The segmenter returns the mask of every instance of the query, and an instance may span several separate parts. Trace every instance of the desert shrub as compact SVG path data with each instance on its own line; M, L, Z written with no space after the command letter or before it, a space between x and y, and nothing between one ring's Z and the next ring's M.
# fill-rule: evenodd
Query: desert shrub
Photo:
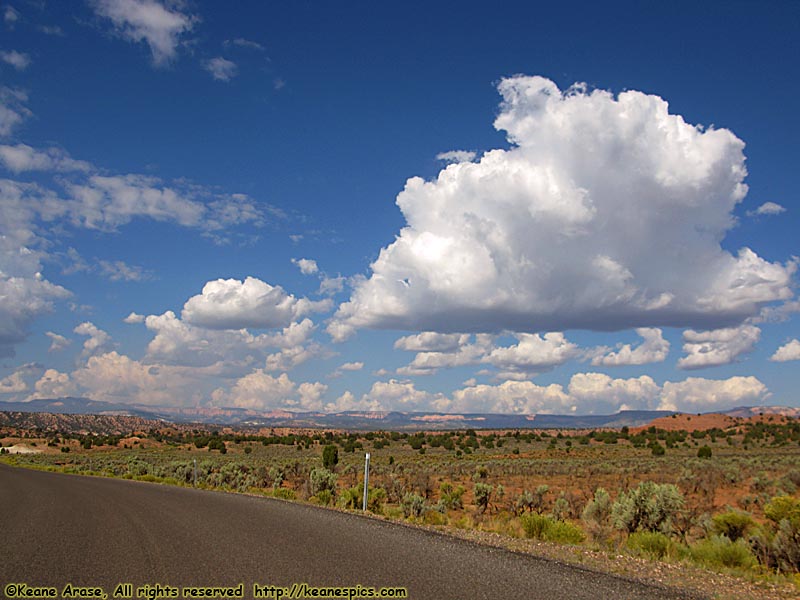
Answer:
M473 480L476 481L488 478L488 468L484 465L479 465L475 470L473 476Z
M480 483L475 483L474 490L475 501L481 512L485 512L489 505L493 489L491 485Z
M323 467L321 468L314 468L310 474L310 490L312 495L317 495L323 491L330 491L331 493L335 493L337 476Z
M579 544L585 540L585 534L578 526L566 521L554 521L548 528L545 534L545 540L558 543Z
M340 491L337 505L343 508L356 509L361 507L363 502L363 489L358 486L354 486Z
M285 488L277 488L273 490L272 495L277 498L280 498L288 500L293 500L296 498L296 494L293 489Z
M772 541L772 548L774 557L778 567L785 572L800 572L800 518L795 517L784 519L779 523L777 532Z
M440 503L445 509L455 510L463 508L463 501L462 497L465 492L465 488L461 486L454 487L450 482L443 482L440 486Z
M536 513L532 513L520 516L520 523L526 537L536 539L544 539L545 533L553 523L552 519L546 516Z
M727 512L712 516L711 529L714 534L723 535L733 542L744 537L755 524L751 516L747 513L739 511L732 510Z
M692 559L701 564L708 566L735 568L751 568L757 564L756 559L748 545L741 539L734 542L724 536L713 536L703 540L692 547L690 551Z
M591 537L596 541L603 541L607 539L610 533L611 502L609 494L602 488L597 488L593 499L588 502L581 515Z
M668 534L672 531L672 519L683 506L684 502L683 496L676 486L672 484L659 484L649 481L644 481L639 484L637 488L621 494L616 502L612 506L612 519L614 526L629 533L640 531L660 532Z
M326 445L323 449L323 455L322 453L323 463L323 468L331 470L338 462L338 448L334 445Z
M377 514L381 514L383 510L383 506L386 501L387 493L383 487L377 487L373 488L371 486L368 491L367 506L368 510Z
M426 511L427 507L425 498L415 493L406 493L401 502L401 506L405 518L422 516Z
M626 546L636 554L646 556L653 559L658 560L663 558L670 554L674 545L668 536L658 532L643 531L631 533L626 540Z
M334 498L333 491L326 489L320 491L315 495L310 498L310 500L324 506L332 505Z
M552 542L578 544L585 540L585 535L579 527L571 523L563 521L559 521L547 516L536 513L532 513L523 515L519 518L525 537Z
M800 500L794 498L790 496L777 496L769 501L764 507L764 513L766 517L777 524L786 519L800 519Z
M712 450L709 446L705 445L698 449L697 453L697 457L703 459L710 459L712 456Z
M533 508L534 500L533 495L530 491L524 490L518 497L515 503L515 510L517 513L521 513L525 511L532 512Z
M557 521L563 521L570 516L571 512L571 507L569 502L563 494L555 501L552 512L553 518Z

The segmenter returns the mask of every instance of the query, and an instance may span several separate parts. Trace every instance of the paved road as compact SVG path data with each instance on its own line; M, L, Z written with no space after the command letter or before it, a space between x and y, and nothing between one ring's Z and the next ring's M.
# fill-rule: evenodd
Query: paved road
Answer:
M613 598L652 599L688 597L670 591L498 549L485 547L425 531L313 507L267 499L126 481L39 472L0 466L0 595L8 582L57 587L60 593L67 581L78 586L102 585L110 598L117 583L130 582L137 586L160 583L175 586L216 586L244 584L246 598L252 597L252 584L289 586L300 581L319 586L402 586L408 589L408 597L416 600L519 599Z

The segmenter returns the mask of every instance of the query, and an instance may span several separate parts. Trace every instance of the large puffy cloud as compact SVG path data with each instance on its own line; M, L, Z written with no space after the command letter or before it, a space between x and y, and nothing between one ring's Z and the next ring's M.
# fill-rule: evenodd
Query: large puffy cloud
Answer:
M637 378L621 379L613 379L608 375L600 373L577 373L571 379L568 386L568 392L575 401L575 409L584 412L592 412L598 414L615 412L619 410L632 409L650 409L655 408L655 403L661 389L652 378L645 375Z
M307 410L320 410L322 406L322 397L327 390L327 386L318 382L305 382L298 385L290 379L285 372L275 377L259 369L241 378L227 391L220 388L214 391L212 396L215 404L219 406L231 406L261 410L280 409Z
M730 364L743 354L751 352L760 338L761 329L752 325L743 325L739 327L700 332L688 330L683 333L684 342L683 349L686 355L678 361L678 367L684 369L696 369Z
M622 345L616 351L600 354L594 357L591 362L592 365L613 366L638 365L664 361L669 353L670 343L663 338L661 329L655 328L637 328L636 333L643 338L643 343L634 348L629 344Z
M681 382L665 382L663 386L659 408L665 410L672 410L688 412L705 412L730 409L738 406L760 404L770 396L767 387L754 376L737 376L724 380L713 380L691 377Z
M560 332L549 332L543 335L519 333L513 334L518 343L510 346L497 346L493 335L478 334L472 342L470 334L443 334L432 332L424 332L416 335L399 338L395 343L395 348L406 350L417 350L417 354L410 364L397 370L399 375L432 375L442 368L449 368L467 365L486 364L498 369L497 379L526 379L540 373L548 371L572 359L581 357L585 354L578 346L571 342Z
M52 310L54 300L63 299L69 297L69 292L63 288L44 280L38 272L31 277L9 277L0 271L0 337L0 357L14 356L14 346L22 341L27 337L29 327L35 319Z
M394 348L408 351L419 352L452 352L467 344L470 336L467 334L443 334L435 332L421 332L421 333L402 337L396 340L394 344Z
M73 396L78 394L78 387L75 382L71 380L69 374L61 372L55 369L47 369L41 377L36 382L34 386L34 392L26 399L49 399Z
M173 59L182 36L191 30L196 19L190 15L183 13L176 9L171 9L156 0L92 0L96 14L111 20L117 33L125 39L135 42L146 42L151 50L153 62L156 66L163 65Z
M185 303L181 317L189 323L208 328L220 329L259 328L269 328L287 325L294 320L310 312L330 310L331 304L330 299L316 302L303 298L298 299L284 291L282 287L271 285L254 277L248 277L243 281L233 279L209 281L204 285L202 293L191 298Z
M216 330L199 327L180 319L170 310L161 315L149 315L144 320L146 327L156 334L147 347L146 362L199 367L205 367L224 362L232 367L246 368L261 360L266 360L268 349L279 349L294 357L293 366L314 355L317 349L316 345L309 343L315 327L310 319L292 323L278 332L254 335L245 329L234 329Z
M581 350L573 343L568 341L562 332L550 332L541 336L537 334L516 334L518 344L507 347L501 347L495 348L481 361L492 365L500 369L499 377L513 379L528 378L532 375L553 369L553 368L581 355Z
M497 385L470 385L454 392L447 410L461 412L491 412L521 414L550 413L607 414L626 409L651 409L698 412L730 409L737 406L759 404L771 396L767 387L755 377L734 377L724 380L689 378L680 382L665 382L661 387L649 376L627 379L614 379L602 373L578 373L572 377L566 389L557 383L542 387L529 381L507 381Z
M746 194L743 142L726 129L701 129L668 112L666 100L631 90L616 97L606 91L574 87L564 93L545 78L516 76L498 84L504 99L495 127L506 131L511 149L486 152L478 163L449 164L433 182L411 177L396 201L408 222L395 241L381 251L369 278L357 283L349 301L341 305L327 330L337 340L363 327L441 331L545 331L575 328L610 330L647 326L686 326L707 329L733 325L756 313L764 303L790 297L795 264L768 263L746 247L734 255L721 248L720 241L733 224L732 210Z

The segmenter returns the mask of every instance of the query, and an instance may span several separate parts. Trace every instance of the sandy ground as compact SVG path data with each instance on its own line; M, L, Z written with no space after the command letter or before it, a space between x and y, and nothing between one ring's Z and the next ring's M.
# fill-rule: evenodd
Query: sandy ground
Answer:
M41 453L42 450L34 448L29 447L23 444L17 444L12 446L3 448L5 450L10 454L24 454Z

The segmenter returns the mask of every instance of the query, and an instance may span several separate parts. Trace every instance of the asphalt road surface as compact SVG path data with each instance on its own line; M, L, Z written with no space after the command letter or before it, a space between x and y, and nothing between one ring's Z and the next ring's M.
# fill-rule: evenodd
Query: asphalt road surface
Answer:
M39 472L0 466L0 594L7 594L8 583L24 583L32 587L56 587L60 598L64 585L101 586L111 599L117 583L133 583L134 594L143 585L198 586L234 586L243 582L244 598L253 598L253 585L267 586L265 598L277 598L277 589L270 595L269 586L288 586L305 582L313 586L343 586L406 587L407 597L415 600L526 599L670 599L690 597L677 592L525 555L474 544L427 531L348 514L275 500L127 481Z

